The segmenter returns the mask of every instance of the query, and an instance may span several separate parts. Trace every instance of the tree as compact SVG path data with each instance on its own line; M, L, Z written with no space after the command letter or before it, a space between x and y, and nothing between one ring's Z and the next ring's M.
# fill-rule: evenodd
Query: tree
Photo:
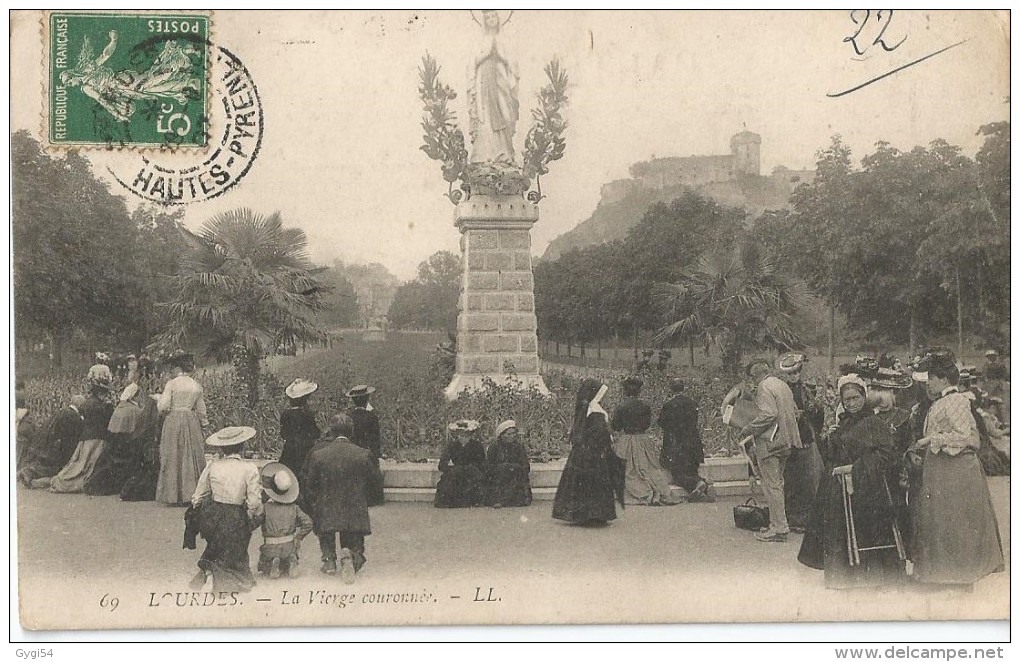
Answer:
M713 251L699 260L696 266L688 270L678 282L661 284L656 289L656 299L668 322L657 331L656 339L661 342L698 340L715 345L721 352L724 373L735 375L739 372L744 354L751 349L793 349L801 343L794 330L793 317L804 305L805 288L801 282L785 273L760 245L752 241L745 241L737 247Z
M316 319L321 326L332 328L354 327L360 320L361 314L359 297L354 285L344 274L342 264L338 267L335 262L333 266L322 270L318 279L329 288L322 298L323 310L316 315Z
M136 335L145 282L134 257L139 247L138 229L132 222L123 198L112 195L107 187L93 176L89 163L73 150L62 159L50 158L25 130L12 134L14 304L18 335L45 334L51 341L54 360L60 366L63 342L74 331L101 337L103 343L121 342Z
M420 264L416 280L403 284L396 290L387 316L390 324L398 328L417 328L451 332L456 329L462 269L459 256L447 251L439 251Z
M230 357L246 393L249 406L257 404L261 361L264 356L302 341L325 341L328 335L316 327L308 316L323 309L322 297L326 287L318 281L306 251L307 239L302 229L284 227L279 212L266 217L247 209L239 209L220 214L207 221L198 235L185 234L189 249L182 259L181 271L173 279L174 295L163 304L167 310L171 325L156 339L155 348L166 351L192 345L200 346L207 355L221 358Z

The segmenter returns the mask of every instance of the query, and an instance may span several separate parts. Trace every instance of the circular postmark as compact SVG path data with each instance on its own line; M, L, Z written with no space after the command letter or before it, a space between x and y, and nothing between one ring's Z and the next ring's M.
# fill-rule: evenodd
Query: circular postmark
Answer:
M209 83L211 91L208 116L200 118L201 127L192 126L193 120L181 114L172 114L172 108L157 109L167 111L161 121L166 129L165 145L156 152L135 154L129 159L122 158L107 166L108 172L119 184L139 198L162 205L182 205L216 198L238 184L251 169L260 152L264 130L264 114L259 90L249 71L238 57L225 48L207 42L210 64ZM192 140L197 132L206 132L207 148L202 151L188 149L177 140L185 136ZM153 48L159 37L142 43L134 48L139 52Z

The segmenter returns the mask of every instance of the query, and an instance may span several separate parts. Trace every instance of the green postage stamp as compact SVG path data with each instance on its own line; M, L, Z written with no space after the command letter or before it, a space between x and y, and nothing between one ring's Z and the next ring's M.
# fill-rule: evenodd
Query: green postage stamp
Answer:
M96 13L53 12L48 15L48 98L45 112L49 145L91 145L113 147L146 146L204 147L208 141L208 118L209 16L204 14Z

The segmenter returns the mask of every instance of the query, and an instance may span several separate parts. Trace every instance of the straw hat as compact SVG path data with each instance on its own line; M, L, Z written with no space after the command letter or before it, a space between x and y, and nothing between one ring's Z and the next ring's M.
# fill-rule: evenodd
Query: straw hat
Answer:
M292 399L298 399L309 395L318 389L317 383L301 378L297 378L286 387L285 394Z
M226 427L210 435L206 440L206 445L216 447L223 447L241 444L256 436L257 432L254 427L242 426L234 426L230 427Z
M495 431L495 435L497 439L505 432L511 429L518 429L514 420L506 420L498 425Z
M464 433L468 433L477 430L480 426L478 421L470 419L463 419L452 423L448 427L449 431L455 433L459 432Z
M351 398L370 395L376 391L374 387L366 385L357 385L350 389L346 394L347 398Z
M299 485L295 474L286 466L278 462L271 462L261 469L260 476L263 489L270 499L278 503L285 504L293 503L299 497Z
M807 357L802 353L789 352L784 354L777 358L776 364L776 368L780 371L787 374L796 372L802 368Z

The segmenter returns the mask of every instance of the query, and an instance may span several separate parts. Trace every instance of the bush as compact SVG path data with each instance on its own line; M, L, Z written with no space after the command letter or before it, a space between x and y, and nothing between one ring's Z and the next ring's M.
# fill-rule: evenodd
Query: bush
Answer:
M258 404L249 408L230 368L200 370L194 377L203 385L211 429L235 425L250 425L260 432L248 447L258 456L272 456L280 452L279 411L286 406L285 385L299 375L320 384L312 402L321 429L325 430L332 414L348 409L347 389L358 383L369 383L378 389L372 401L380 416L383 451L387 457L408 461L436 460L447 438L447 425L464 417L480 421L484 440L489 441L496 426L508 417L514 419L534 461L543 461L565 457L569 452L569 434L577 388L584 377L596 378L611 386L602 404L610 413L620 400L622 371L574 367L547 368L542 375L552 395L546 398L533 389L524 389L513 374L504 383L487 382L481 391L463 394L451 403L442 394L449 381L448 365L434 359L433 353L439 334L390 334L385 342L365 342L353 336L329 349L317 349L292 357L274 357L262 374ZM686 380L686 393L699 403L699 422L707 456L737 456L736 434L722 424L717 407L732 384L701 367L684 369L678 374ZM42 421L84 388L83 379L64 376L33 378L26 383L25 395L37 421ZM668 379L674 374L651 369L640 374L646 382L641 397L651 404L655 415L669 394ZM148 392L158 394L166 381L159 379L147 384Z

